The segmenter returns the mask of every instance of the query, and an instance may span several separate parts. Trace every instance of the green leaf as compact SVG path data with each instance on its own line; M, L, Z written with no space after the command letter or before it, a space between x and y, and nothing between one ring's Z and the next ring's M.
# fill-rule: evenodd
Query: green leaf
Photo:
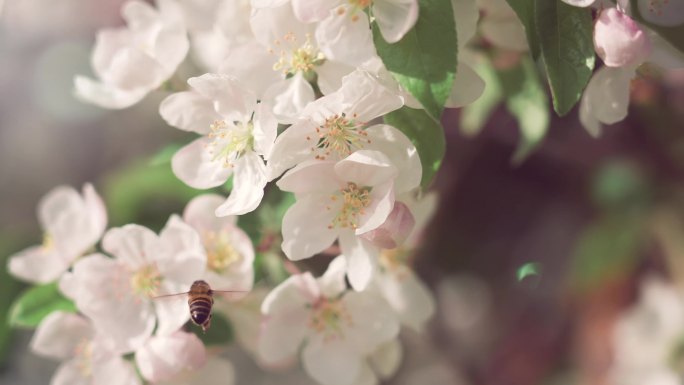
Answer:
M158 151L155 155L153 155L149 162L149 166L157 166L161 165L170 164L173 156L183 145L174 143L167 146Z
M474 102L462 108L460 119L460 128L462 133L467 136L474 136L478 134L491 116L492 112L503 99L503 91L499 80L496 71L489 61L482 60L474 69L486 84L483 94Z
M541 273L541 264L534 262L530 262L522 265L517 271L516 275L518 282L522 281L527 278L533 276L539 276Z
M385 115L384 119L386 123L395 127L404 133L412 142L416 146L422 165L422 177L421 186L427 187L440 167L445 153L445 138L443 128L439 122L434 119L422 109L413 109L404 107Z
M605 217L585 229L583 233L578 240L572 259L573 265L570 271L571 286L580 290L590 290L601 284L612 277L618 276L627 272L632 269L648 233L645 229L645 225L649 222L644 218L644 212L640 210L626 210Z
M169 213L182 212L183 207L189 200L204 191L192 189L179 180L173 173L169 164L151 165L147 162L137 162L106 177L103 190L112 227L130 223L137 223L153 228L161 228L168 218Z
M439 120L452 87L457 66L457 37L453 12L450 0L420 0L419 17L414 28L407 33L399 42L392 44L387 43L382 36L378 27L377 23L373 23L373 32L374 42L378 53L386 67L400 84L418 100L433 118Z
M234 337L234 331L232 326L225 316L218 312L214 311L213 310L210 328L208 329L206 333L202 332L201 328L193 324L192 329L202 341L206 345L224 345L233 341Z
M506 106L508 110L517 120L520 130L520 140L512 160L514 164L519 164L541 143L549 127L550 119L547 96L542 87L533 62L530 58L526 57L521 60L520 66L507 70L500 71L499 75L506 97Z
M76 307L73 302L62 295L59 291L56 283L44 284L46 285L35 286L27 290L16 299L10 309L8 322L14 327L27 327L31 328L35 327L49 314L54 311L76 312Z
M539 40L537 36L537 30L534 11L535 4L535 0L507 0L508 3L520 20L525 30L526 35L532 58L536 60L539 56L540 53Z
M591 76L594 67L595 59L592 36L593 26L592 22L591 9L572 6L558 0L535 0L535 19L542 56L553 98L554 110L561 116L567 114L578 101Z

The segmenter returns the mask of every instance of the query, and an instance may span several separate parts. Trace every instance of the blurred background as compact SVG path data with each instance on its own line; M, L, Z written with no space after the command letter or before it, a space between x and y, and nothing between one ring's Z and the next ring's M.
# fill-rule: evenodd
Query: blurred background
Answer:
M562 119L554 116L543 144L520 166L510 163L518 141L517 121L503 108L498 106L480 134L472 138L461 133L458 110L448 110L443 119L448 143L445 161L433 186L441 195L439 208L415 262L416 270L434 292L439 308L425 335L403 333L405 360L391 384L531 385L536 384L605 384L614 356L613 331L623 312L635 303L643 276L661 275L676 285L684 284L681 262L684 250L684 73L648 78L640 77L633 83L631 111L626 121L607 128L600 139L592 139L578 123L576 109ZM194 192L177 181L163 160L170 144L188 141L186 134L165 125L156 112L164 93L153 93L135 107L121 111L108 111L78 102L72 95L72 79L75 74L90 74L89 56L97 28L120 25L119 0L61 0L55 3L38 0L0 0L0 260L5 267L8 256L42 239L34 208L40 197L57 185L66 184L79 188L86 182L93 182L107 204L111 227L134 221L158 230L170 213L178 213ZM11 330L5 321L10 303L27 286L9 277L3 267L0 276L0 385L47 384L57 364L33 355L26 349L32 331ZM229 352L238 368L238 384L314 383L296 370L269 377L238 350Z

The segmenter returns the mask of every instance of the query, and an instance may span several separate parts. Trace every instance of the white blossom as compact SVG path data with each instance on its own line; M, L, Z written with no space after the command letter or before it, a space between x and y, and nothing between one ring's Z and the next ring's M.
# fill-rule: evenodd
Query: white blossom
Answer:
M93 254L85 257L75 264L72 272L63 276L59 286L67 296L73 299L80 311L92 320L97 330L110 336L121 351L135 351L147 341L156 325L157 334L168 334L177 330L190 318L186 302L164 299L152 300L155 295L186 292L193 281L205 274L206 256L199 235L179 218L173 215L158 236L147 228L133 224L111 229L105 234L102 245L104 250L115 257L111 258L101 254Z
M346 269L344 258L338 257L330 265L327 272L320 279L315 279L308 273L291 276L268 295L261 306L264 317L259 343L259 351L264 361L277 363L297 355L301 345L305 344L300 355L304 368L317 382L326 385L353 385L367 365L365 358L383 344L395 338L399 330L399 325L392 312L382 299L371 292L359 293L345 290L344 275Z
M81 195L71 187L64 186L56 187L40 200L38 207L38 218L44 233L43 245L30 247L9 258L8 267L11 274L23 280L38 283L45 283L54 281L71 266L73 262L96 244L104 232L107 221L107 214L104 204L92 185L85 184Z
M166 98L160 106L160 114L171 125L184 130L196 132L202 136L179 150L172 159L172 168L176 176L191 187L205 189L222 185L232 174L233 178L233 190L225 202L216 209L216 215L223 216L244 214L254 210L261 201L266 183L266 168L263 157L268 156L276 136L277 124L268 107L262 103L258 103L255 95L240 85L237 80L226 75L207 74L187 80L193 90L173 94Z
M97 334L89 321L85 318L75 314L56 311L51 313L43 319L33 335L30 345L32 351L40 355L63 361L50 381L51 385L140 385L141 381L136 374L134 366L123 358L120 353L111 349L111 344L103 334Z
M127 23L127 27L101 30L98 34L92 57L92 66L99 80L95 80L82 76L76 76L75 81L76 96L83 100L107 108L118 109L128 107L138 102L172 76L186 55L189 47L183 16L175 0L158 0L156 9L144 1L132 0L124 4L121 14Z
M254 279L254 271L253 264L255 256L254 248L248 235L238 227L236 223L237 217L232 216L218 217L213 213L225 201L222 196L215 194L205 194L193 198L187 205L183 214L184 221L196 230L200 237L206 252L207 260L206 272L203 278L212 288L219 290L231 290L247 292L251 290Z

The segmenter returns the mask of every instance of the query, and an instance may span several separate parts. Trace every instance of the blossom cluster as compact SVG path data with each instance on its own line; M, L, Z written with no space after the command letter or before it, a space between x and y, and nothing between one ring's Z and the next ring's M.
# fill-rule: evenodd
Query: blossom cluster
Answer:
M88 183L81 193L69 187L54 188L38 205L38 216L45 235L43 243L12 256L7 267L15 277L37 284L55 284L77 311L52 311L38 326L30 347L37 353L64 361L53 378L53 384L231 383L236 375L229 361L207 348L187 324L190 316L184 295L194 281L203 280L216 290L244 292L239 296L216 295L216 309L231 321L241 344L266 369L299 362L311 378L324 385L374 384L396 372L402 355L398 337L402 326L420 332L435 311L433 296L409 266L423 230L436 205L436 197L422 190L427 185L428 156L438 146L381 119L400 110L426 111L424 97L381 58L379 44L400 44L421 20L419 0L222 0L200 1L158 0L154 3L130 0L121 8L125 26L99 31L91 59L96 79L79 76L74 81L77 98L111 110L131 107L159 88L174 90L159 104L159 115L169 126L198 135L174 154L170 165L176 177L192 188L212 191L190 200L181 216L172 214L159 233L135 223L107 229L107 213L102 199ZM630 17L629 4L599 2L594 33L595 50L606 65L594 74L583 95L579 110L581 121L591 133L598 134L601 123L610 124L626 117L629 82L640 64L657 61L673 47ZM453 48L459 52L440 109L462 107L477 101L486 88L481 69L489 54L482 47L513 53L514 63L529 47L523 24L505 0L451 0L457 41ZM237 224L238 218L261 208L268 189L291 195L295 200L281 218L278 258L291 274L278 282L254 283L258 248ZM676 2L665 3L653 23L678 23L682 13ZM318 277L304 259L326 254L330 264ZM562 0L572 5L588 7L595 1ZM217 188L231 185L228 197L213 193ZM502 54L497 66L511 65ZM669 55L676 67L682 57Z

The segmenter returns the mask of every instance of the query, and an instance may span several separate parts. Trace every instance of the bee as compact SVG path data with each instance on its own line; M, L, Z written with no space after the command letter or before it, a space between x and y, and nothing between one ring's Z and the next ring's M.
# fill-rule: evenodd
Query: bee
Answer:
M195 280L188 291L180 293L162 295L154 297L154 299L172 297L187 294L191 321L196 325L201 327L204 333L206 333L210 326L212 315L212 307L214 302L213 295L215 293L240 293L245 291L213 290L207 282L203 280Z

